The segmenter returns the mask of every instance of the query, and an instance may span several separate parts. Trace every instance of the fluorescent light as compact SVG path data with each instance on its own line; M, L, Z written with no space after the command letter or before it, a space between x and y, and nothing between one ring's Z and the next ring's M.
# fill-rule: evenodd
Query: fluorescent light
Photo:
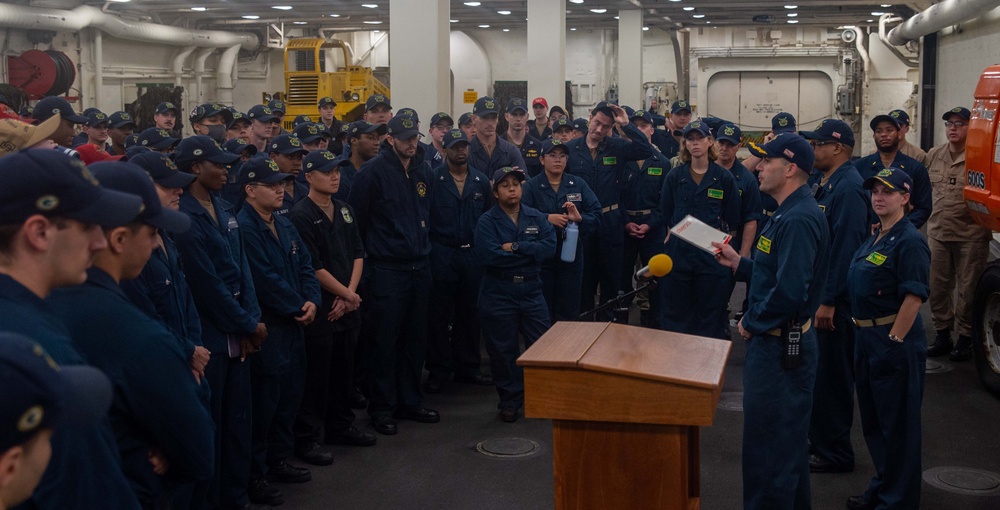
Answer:
M893 6L890 4L881 4L880 6L883 8L889 8Z
M460 21L456 19L452 19L451 18L450 23L456 23Z
M367 3L369 4L361 4L363 7L371 9L379 8L377 4L373 4Z
M568 30L572 31L576 31L578 29L576 28L571 28Z
M304 21L303 21L294 21L293 24L298 25L304 25L308 23Z
M509 32L511 30L507 28L505 28L501 31L505 32Z
M576 4L580 4L584 3L584 0L568 0L572 3Z
M363 21L364 24L368 24L375 25L382 24L382 21Z
M787 9L795 9L799 6L795 5L784 5L784 8Z
M649 27L647 26L645 26L641 29L644 31L648 31L649 29Z
M255 20L260 18L260 16L256 15L243 15L242 18L245 19L251 20Z
M875 11L871 12L872 17L873 16L881 16L885 14L884 12L880 11Z
M334 17L335 18L340 17L340 14L329 14L330 17Z
M873 19L869 19L865 21L869 23L871 23L875 21Z
M695 14L691 17L698 19L704 18L706 16L703 14Z
M788 13L787 12L787 17L797 17L798 15L798 13L792 12Z
M207 10L207 8L205 7L198 6L194 7L191 7L190 10L199 12L203 12Z
M481 3L477 1L471 1L467 2L464 2L464 5L472 7L477 7L481 5Z
M601 8L593 8L595 9L591 9L589 10L593 13L599 14L602 14L607 12L607 9Z
M788 22L786 23L791 24L797 24L798 22L798 20L791 19L786 21Z
M482 24L477 26L480 28L490 28L490 25L488 24Z
M272 6L273 9L282 10L292 10L293 7L288 5L280 5L278 6Z
M510 15L511 13L511 11L507 10L501 10L496 12L501 15Z
M685 11L691 11L695 10L695 7L683 7L682 9Z

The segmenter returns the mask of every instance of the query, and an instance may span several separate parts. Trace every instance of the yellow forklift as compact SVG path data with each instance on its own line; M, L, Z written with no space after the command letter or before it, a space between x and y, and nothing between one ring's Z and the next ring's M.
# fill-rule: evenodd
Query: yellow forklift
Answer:
M287 40L284 56L285 68L285 98L286 114L283 128L292 131L292 120L299 115L308 115L318 122L318 100L323 97L331 97L336 101L335 116L346 123L361 119L368 96L380 94L389 97L389 88L375 77L370 68L351 65L352 59L348 46L341 40L318 38L296 38Z

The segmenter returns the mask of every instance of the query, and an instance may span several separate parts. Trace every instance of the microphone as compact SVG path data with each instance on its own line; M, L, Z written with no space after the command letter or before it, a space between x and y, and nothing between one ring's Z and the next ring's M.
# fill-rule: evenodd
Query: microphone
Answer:
M651 257L647 265L634 274L634 278L638 281L654 278L659 278L669 273L672 269L673 263L671 257L665 254L658 254Z

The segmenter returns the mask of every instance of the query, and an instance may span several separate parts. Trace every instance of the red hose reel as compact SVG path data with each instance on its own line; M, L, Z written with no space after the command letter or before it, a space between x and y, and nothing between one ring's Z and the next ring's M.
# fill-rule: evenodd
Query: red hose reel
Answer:
M10 84L23 90L30 99L38 99L48 96L62 95L69 91L76 79L76 72L74 64L64 53L53 50L29 50L18 56L7 57Z

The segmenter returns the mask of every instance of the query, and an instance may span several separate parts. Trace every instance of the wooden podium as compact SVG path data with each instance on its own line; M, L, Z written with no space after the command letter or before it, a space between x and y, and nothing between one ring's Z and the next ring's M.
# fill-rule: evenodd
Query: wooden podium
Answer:
M665 509L689 510L700 509L699 426L711 426L723 383L725 364L731 348L731 342L609 323L558 322L517 360L524 370L526 418L553 418L555 505L556 510L597 509Z

